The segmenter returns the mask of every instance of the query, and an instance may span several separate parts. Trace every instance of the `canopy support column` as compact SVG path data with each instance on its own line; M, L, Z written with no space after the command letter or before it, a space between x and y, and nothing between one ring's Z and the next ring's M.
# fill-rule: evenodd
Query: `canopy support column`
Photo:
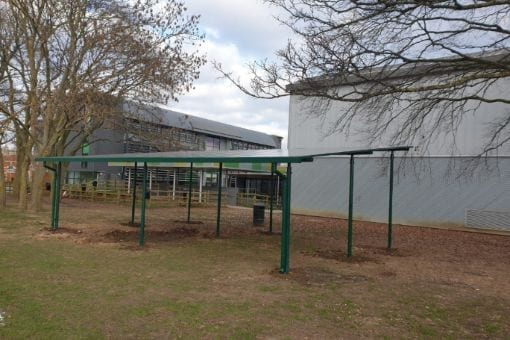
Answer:
M127 171L128 175L126 176L128 176L127 187L127 193L130 194L131 192L131 168L128 168Z
M217 214L216 233L216 237L220 237L220 231L221 211L221 205L222 185L222 173L223 163L219 162L218 177L218 188L217 209Z
M348 233L347 256L352 258L353 224L353 196L354 174L354 156L352 153L350 156L350 160L349 191L349 195L348 218Z
M61 192L60 186L61 178L60 180L62 168L61 162L57 162L57 168L52 168L43 163L43 166L47 169L53 172L53 181L52 186L53 190L52 195L52 200L51 221L51 229L54 230L58 229L59 223L59 216L60 194L60 190Z
M133 189L132 198L131 217L131 225L134 225L135 212L136 202L136 196L137 176L137 162L135 162L134 165L134 173L130 168L130 173L133 173L133 186L132 184Z
M57 173L56 169L51 168L53 172L53 177L52 190L53 188L52 197L52 208L51 221L51 225L52 229L55 229L56 223L56 208L57 202L56 204L57 190Z
M276 194L275 197L276 195L276 200L277 204L280 203L281 205L280 196L280 176L277 176Z
M177 172L175 168L174 167L173 174L172 191L172 200L175 200L176 190L176 180Z
M392 219L393 201L393 197L394 175L394 151L391 151L390 155L389 182L389 197L388 218L388 239L387 248L390 249L392 248Z
M202 203L203 184L203 176L204 170L200 170L199 175L199 203Z
M52 188L51 197L51 228L53 229L55 225L55 213L56 203L55 199L56 195L56 182L57 180L56 169L48 166L45 161L44 163L43 161L43 167L49 170L53 173L52 185L51 190Z
M150 169L149 172L149 191L152 191L152 187L153 169Z
M61 186L62 168L62 164L63 163L59 162L58 163L56 171L56 176L55 197L55 222L53 228L55 230L59 228L59 215L60 211L61 191Z
M291 163L287 163L287 172L286 177L283 184L283 195L282 218L282 226L281 249L281 256L280 273L285 274L289 273L290 247L290 220L291 206L290 208L291 200L291 175L292 171L291 167Z
M274 195L274 180L276 165L276 163L271 163L271 171L270 190L270 207L269 226L269 232L272 233L273 231L273 215Z
M145 233L145 220L146 206L147 184L147 164L148 163L144 162L143 179L142 195L141 204L141 215L140 228L139 241L139 245L142 246L144 245Z
M193 163L190 163L189 185L188 190L188 195L187 214L187 223L190 223L191 212L192 194L192 183Z

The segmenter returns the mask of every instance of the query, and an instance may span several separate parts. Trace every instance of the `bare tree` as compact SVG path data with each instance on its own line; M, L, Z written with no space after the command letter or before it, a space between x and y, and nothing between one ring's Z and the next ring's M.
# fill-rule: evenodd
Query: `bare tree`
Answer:
M4 162L3 151L0 145L0 209L5 208L6 206L6 198L5 200L6 194L5 180L4 167Z
M186 15L184 3L172 0L164 1L147 0L129 1L84 0L74 1L42 0L4 0L0 3L12 20L6 23L6 29L11 31L14 37L15 54L7 69L11 96L3 96L10 105L3 113L7 116L15 118L17 143L21 172L26 173L31 162L34 166L32 189L32 205L35 211L40 208L44 170L42 166L30 161L36 156L44 156L63 153L71 138L76 138L75 131L80 131L82 142L110 116L119 114L118 103L123 98L132 98L143 101L162 102L173 100L190 89L194 80L198 78L200 66L206 61L197 51L197 46L204 40L198 29L198 15ZM26 185L23 180L20 184L20 207L26 207Z
M14 135L11 128L11 124L9 124L9 120L5 119L0 120L0 209L5 208L6 206L6 181L5 174L4 169L5 171L4 152L4 146L6 151L9 151L8 145L12 143L14 139Z
M4 134L2 130L3 126L0 122L0 210L1 209L6 207L6 185L5 181L4 164L3 146L4 144Z
M307 98L311 105L307 108L311 115L322 116L331 103L338 102L348 103L329 127L328 133L348 129L353 120L363 123L373 142L391 134L389 141L397 143L416 143L418 139L432 140L438 133L454 136L458 126L468 114L476 112L483 103L487 112L491 112L490 106L504 106L507 114L495 116L487 130L480 154L486 153L499 148L510 141L510 99L506 90L498 94L490 90L501 86L501 80L510 77L510 0L427 1L289 0L266 0L270 5L278 7L285 14L277 19L293 31L296 38L277 52L278 62L260 61L250 65L252 79L250 84L244 84L234 75L217 63L217 68L244 92L259 98L275 98L293 94Z
M10 30L6 29L6 24L0 26L0 98L5 98L9 92L9 83L7 75L8 68L15 51L13 47L13 37ZM13 141L11 139L12 135L10 129L12 126L11 121L11 117L3 115L2 113L8 112L6 101L0 101L0 208L4 208L6 205L6 190L4 168L3 148L5 144ZM6 23L10 20L9 16L5 13L6 8L3 3L0 3L0 22Z

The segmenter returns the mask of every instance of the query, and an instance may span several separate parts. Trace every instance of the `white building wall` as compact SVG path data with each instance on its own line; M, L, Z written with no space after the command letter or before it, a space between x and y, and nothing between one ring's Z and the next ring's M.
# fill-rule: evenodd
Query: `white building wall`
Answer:
M394 222L415 225L464 225L467 210L493 211L508 213L508 226L510 230L510 147L498 150L499 157L490 157L472 172L461 172L472 158L468 156L480 153L486 125L499 115L504 114L506 107L497 105L482 105L475 115L467 115L460 126L456 138L456 149L452 151L458 157L452 157L451 137L443 135L436 137L425 154L422 149L411 153L409 157L396 159L394 202ZM319 158L311 164L295 164L293 173L292 204L293 212L307 214L346 217L348 207L349 159L340 157ZM367 146L366 138L355 132L358 127L353 126L350 135L343 133L326 135L329 125L341 110L345 110L347 103L334 103L322 118L310 116L306 110L310 100L292 96L290 100L288 148L354 147ZM386 222L388 207L388 157L357 157L355 163L354 219ZM510 78L499 82L493 89L494 96L503 94L510 86Z
M288 142L289 148L301 148L305 147L324 148L343 146L356 147L367 145L367 139L365 134L361 133L363 126L360 122L353 121L348 132L328 134L339 113L346 111L351 104L344 102L332 102L328 110L319 117L311 115L309 109L313 99L296 96L291 96L289 107L289 131ZM423 154L431 156L476 155L481 152L483 143L486 139L487 127L496 118L508 113L508 105L495 103L491 104L481 104L477 110L477 114L466 114L458 128L455 138L456 149L452 150L453 139L451 135L441 134L433 138L426 151L423 146L425 141L414 142L413 145L421 149L414 154ZM509 98L508 90L510 86L510 78L506 78L494 83L488 96L496 98ZM497 151L499 155L510 156L510 144ZM479 103L471 102L466 106L473 108ZM382 141L382 144L388 145L390 141ZM430 124L428 120L424 125ZM387 135L391 135L390 130ZM340 87L339 91L344 90Z

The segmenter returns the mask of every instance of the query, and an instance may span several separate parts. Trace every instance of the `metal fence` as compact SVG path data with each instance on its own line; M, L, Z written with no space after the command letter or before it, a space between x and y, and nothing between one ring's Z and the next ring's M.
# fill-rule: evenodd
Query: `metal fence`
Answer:
M104 182L99 183L95 186L90 183L84 184L67 184L63 186L63 197L89 201L110 202L121 204L131 202L133 194L132 190L126 185L120 183ZM179 205L186 205L189 197L189 189L185 188L178 188L175 190L161 190L155 186L148 192L149 204L153 205L157 202ZM238 206L252 207L256 203L263 202L267 208L270 204L270 196L254 193L232 192L226 190L222 192L222 201L225 204L234 204ZM193 204L208 205L215 205L217 201L218 195L217 190L207 190L199 191L194 188L191 192L191 200ZM280 198L275 196L273 204L275 209L279 209L281 202ZM137 186L136 197L139 201L142 194L141 188Z

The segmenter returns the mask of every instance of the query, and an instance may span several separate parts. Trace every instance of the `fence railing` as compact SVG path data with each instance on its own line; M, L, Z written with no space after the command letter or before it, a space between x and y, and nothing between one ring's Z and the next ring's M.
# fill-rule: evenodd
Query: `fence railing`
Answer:
M81 200L120 203L118 204L131 202L132 198L132 188L128 191L127 186L115 185L110 184L106 185L99 184L96 186L89 184L85 185L77 184L67 184L63 186L63 196ZM177 190L163 190L154 188L148 192L149 204L151 205L157 202L167 202L171 204L182 205L188 204L189 190L185 190L181 188ZM270 203L270 196L254 193L245 193L239 192L235 193L224 191L222 193L222 203L226 205L231 204L241 206L252 207L255 202L263 202L267 208ZM193 204L210 205L216 204L218 195L217 191L207 190L199 191L195 189L191 191L191 200ZM280 199L274 196L274 209L280 208ZM141 199L142 193L141 189L138 185L136 192L137 201Z
M259 194L255 193L243 193L239 192L241 193L237 193L237 205L250 207L257 202L263 202L267 208L270 204L270 196L268 195ZM274 197L274 200L273 205L275 208L280 207L280 201L279 197Z

